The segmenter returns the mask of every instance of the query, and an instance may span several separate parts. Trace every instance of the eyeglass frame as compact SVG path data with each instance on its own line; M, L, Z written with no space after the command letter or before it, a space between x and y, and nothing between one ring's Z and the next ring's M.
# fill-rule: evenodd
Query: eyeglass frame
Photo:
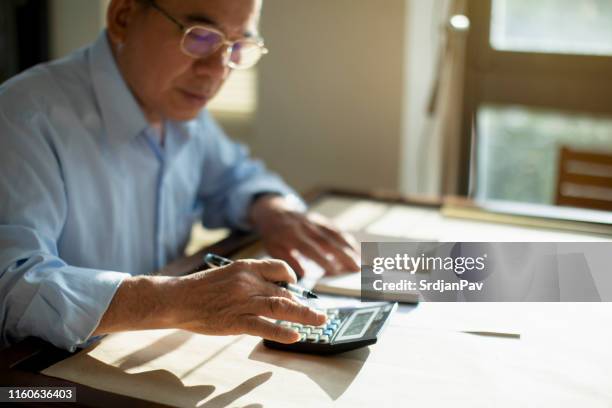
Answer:
M266 48L262 39L258 37L245 37L235 41L230 41L225 33L214 27L208 25L198 24L192 26L188 26L182 23L161 7L157 3L155 0L147 0L150 5L169 20L179 27L183 34L180 47L181 51L188 56L197 59L209 57L215 53L224 46L226 47L224 53L224 65L230 68L239 70L248 69L256 65L263 56L269 53L269 50ZM205 57L199 56L191 53L187 51L184 45L185 40L190 31L197 28L201 28L218 34L223 40L218 48ZM248 40L261 49L261 56L251 65L245 66L241 66L231 61L231 54L236 43L244 40Z

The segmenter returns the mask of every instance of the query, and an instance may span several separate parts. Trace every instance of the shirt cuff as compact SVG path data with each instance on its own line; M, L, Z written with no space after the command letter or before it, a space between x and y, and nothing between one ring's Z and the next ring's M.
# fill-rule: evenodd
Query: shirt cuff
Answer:
M58 347L66 349L72 352L78 347L87 344L114 296L117 289L125 278L132 275L125 273L96 270L66 266L53 272L53 279L46 279L40 282L38 290L28 306L17 327L17 333L27 333L46 340Z

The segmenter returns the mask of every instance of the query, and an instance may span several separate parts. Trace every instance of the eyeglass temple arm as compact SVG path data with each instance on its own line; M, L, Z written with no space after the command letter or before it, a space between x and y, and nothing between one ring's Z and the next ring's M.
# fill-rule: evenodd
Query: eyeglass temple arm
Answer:
M186 26L173 17L156 3L155 0L147 0L150 5L178 26L182 31L186 31Z

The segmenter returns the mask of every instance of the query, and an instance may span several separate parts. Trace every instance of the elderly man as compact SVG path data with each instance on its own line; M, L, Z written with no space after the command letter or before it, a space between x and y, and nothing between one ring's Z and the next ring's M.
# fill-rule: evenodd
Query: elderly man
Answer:
M284 319L309 324L321 324L326 317L299 303L273 281L296 281L295 272L303 274L299 254L318 262L329 274L357 268L354 247L346 237L324 221L305 215L301 201L279 178L248 157L246 149L228 139L203 107L216 94L232 70L252 67L266 51L257 31L261 2L254 0L112 0L108 9L107 28L93 45L66 58L33 68L2 85L0 95L0 321L4 345L33 335L72 350L98 335L125 330L180 328L207 334L251 334L283 342L297 341L299 335L262 317ZM155 276L155 272L182 254L193 222L199 219L207 226L258 230L269 253L288 262L244 260L225 267L178 278Z

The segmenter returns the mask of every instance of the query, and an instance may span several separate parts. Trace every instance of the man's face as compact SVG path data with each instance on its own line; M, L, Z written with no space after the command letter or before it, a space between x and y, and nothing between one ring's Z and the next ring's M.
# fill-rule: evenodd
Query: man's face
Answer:
M216 94L228 76L230 71L224 64L223 57L224 47L205 59L196 59L183 53L180 46L183 33L178 26L153 7L138 5L125 12L125 26L118 31L121 35L116 35L110 27L113 22L113 13L109 13L109 31L119 66L129 86L142 107L149 121L158 122L165 118L173 120L188 120L196 117L200 111ZM257 34L260 0L157 0L157 4L172 16L187 27L200 24L212 26L224 33L230 41ZM136 0L114 0L119 3L137 4ZM116 24L122 25L121 15Z

